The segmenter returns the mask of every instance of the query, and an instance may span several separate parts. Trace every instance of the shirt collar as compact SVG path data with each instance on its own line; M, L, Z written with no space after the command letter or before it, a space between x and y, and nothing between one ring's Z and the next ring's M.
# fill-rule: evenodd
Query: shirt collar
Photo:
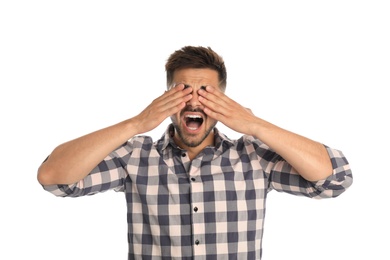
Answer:
M169 124L161 138L158 141L158 146L161 150L163 152L169 145L173 147L178 147L175 143L175 142L173 138L175 131L173 124ZM225 148L226 149L234 145L233 141L227 137L227 136L222 133L215 127L214 130L214 139L215 147L213 147L217 150L223 149Z

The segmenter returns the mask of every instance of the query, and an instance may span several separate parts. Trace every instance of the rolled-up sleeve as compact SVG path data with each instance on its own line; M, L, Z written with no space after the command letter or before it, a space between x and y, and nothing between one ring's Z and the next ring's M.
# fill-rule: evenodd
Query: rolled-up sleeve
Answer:
M348 188L352 185L353 181L352 172L349 163L346 158L341 151L327 147L326 148L332 163L333 171L331 175L326 179L313 182L313 186L321 192L314 198L323 198L336 197L343 193Z
M125 164L120 156L118 158L118 153L120 154L120 149L126 149L125 147L121 147L119 150L115 151L110 154L101 162L83 179L76 183L72 184L62 185L64 184L48 185L43 185L43 189L49 192L58 197L78 197L88 195L93 195L100 192L104 192L110 190L123 191L123 187L125 179L127 175Z
M306 180L297 173L295 169L290 166L286 161L282 160L275 162L270 177L270 188L281 192L285 192L293 194L317 199L328 198L333 198L338 196L348 189L352 185L353 179L350 165L343 153L341 151L325 146L331 160L333 169L332 174L325 179L312 182Z

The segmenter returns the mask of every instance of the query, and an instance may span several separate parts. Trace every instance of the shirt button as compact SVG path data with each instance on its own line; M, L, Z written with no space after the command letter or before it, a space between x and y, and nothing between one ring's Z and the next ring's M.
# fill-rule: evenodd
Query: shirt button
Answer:
M192 177L191 180L191 181L195 181L196 179Z
M194 211L197 212L198 210L198 208L196 207L194 207Z
M181 155L182 157L186 157L186 153L182 153Z
M199 245L200 241L199 243L199 240L196 240L195 243L197 245Z

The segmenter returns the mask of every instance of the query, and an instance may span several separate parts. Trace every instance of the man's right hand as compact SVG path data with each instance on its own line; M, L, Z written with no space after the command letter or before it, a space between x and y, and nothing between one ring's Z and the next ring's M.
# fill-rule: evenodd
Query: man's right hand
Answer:
M192 98L191 92L193 91L191 87L184 88L184 84L179 84L166 91L162 95L157 98L138 115L131 119L136 129L137 134L145 133L152 130L161 124L165 119L178 112L185 107L186 103Z

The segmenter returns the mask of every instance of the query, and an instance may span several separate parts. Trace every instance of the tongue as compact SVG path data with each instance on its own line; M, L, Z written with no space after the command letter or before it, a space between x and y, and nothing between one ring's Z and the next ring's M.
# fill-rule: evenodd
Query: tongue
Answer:
M187 127L192 129L194 130L200 127L201 123L196 121L191 121L187 122Z

